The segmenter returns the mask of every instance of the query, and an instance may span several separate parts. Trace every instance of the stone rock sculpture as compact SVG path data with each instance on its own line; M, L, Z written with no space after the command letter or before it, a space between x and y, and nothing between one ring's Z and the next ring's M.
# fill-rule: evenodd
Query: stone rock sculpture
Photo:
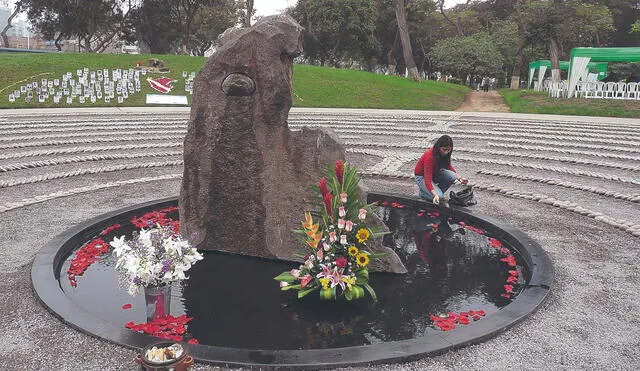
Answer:
M345 158L344 145L331 130L305 128L296 132L290 131L286 121L292 104L291 93L291 80L294 57L302 51L302 28L288 16L270 16L262 19L253 26L245 29L229 29L222 35L218 51L211 56L196 78L191 114L184 146L184 174L180 198L180 213L182 232L200 249L225 251L262 257L292 260L300 245L291 230L299 227L305 210L309 209L310 185L315 184L326 165ZM402 273L407 271L394 252L380 245L377 249L390 253L378 269Z

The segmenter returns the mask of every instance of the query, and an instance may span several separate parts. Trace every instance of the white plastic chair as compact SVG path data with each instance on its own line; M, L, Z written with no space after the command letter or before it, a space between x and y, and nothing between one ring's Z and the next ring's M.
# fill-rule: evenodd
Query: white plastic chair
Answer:
M627 90L626 92L627 83L623 82L618 82L617 84L616 82L615 96L613 96L617 99L625 99L627 96Z
M595 83L595 90L594 97L597 98L601 99L605 98L605 83L601 81L599 81Z
M549 89L549 95L552 97L557 98L565 96L565 92L567 89L566 83L567 82L563 81L558 83L554 82L551 82Z
M577 84L576 83L575 89L573 93L573 97L578 98L578 97L582 98L585 97L588 87L588 83L583 81L582 81Z
M629 82L627 85L627 99L636 99L637 101L639 94L638 87L638 83L636 82Z
M596 98L596 88L597 84L593 82L582 82L584 98Z
M604 94L604 98L615 98L616 92L616 85L618 85L614 82L607 82L605 85Z

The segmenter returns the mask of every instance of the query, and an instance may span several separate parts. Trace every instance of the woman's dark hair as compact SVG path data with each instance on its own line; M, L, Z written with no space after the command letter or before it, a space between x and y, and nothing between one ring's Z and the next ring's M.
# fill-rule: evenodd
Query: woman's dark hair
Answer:
M437 162L439 168L446 168L450 166L451 160L451 155L453 151L453 142L451 137L447 135L442 135L435 143L433 147L433 154L434 158ZM452 149L447 155L443 156L440 153L440 147L451 147Z

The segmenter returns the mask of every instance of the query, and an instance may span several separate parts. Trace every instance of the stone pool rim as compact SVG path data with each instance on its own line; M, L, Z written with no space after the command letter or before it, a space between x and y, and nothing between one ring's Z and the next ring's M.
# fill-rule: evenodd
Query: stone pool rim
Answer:
M485 341L505 331L533 314L547 298L553 284L554 274L551 260L539 244L523 232L498 220L478 214L467 208L445 207L400 195L369 193L368 202L386 200L421 209L434 209L490 232L492 236L513 246L523 258L531 273L530 280L521 293L510 303L497 312L467 326L459 326L453 330L445 332L430 331L427 335L411 339L368 345L338 348L294 350L267 350L245 349L195 344L186 344L187 352L199 362L221 365L270 368L319 369L385 363L405 362L444 353L469 345ZM106 321L80 308L64 293L59 284L61 265L78 244L92 238L106 226L129 219L135 215L177 204L177 198L173 197L139 204L100 215L70 228L52 239L37 253L32 266L31 275L34 292L39 302L56 317L66 324L88 335L139 351L159 339L146 334L138 333Z

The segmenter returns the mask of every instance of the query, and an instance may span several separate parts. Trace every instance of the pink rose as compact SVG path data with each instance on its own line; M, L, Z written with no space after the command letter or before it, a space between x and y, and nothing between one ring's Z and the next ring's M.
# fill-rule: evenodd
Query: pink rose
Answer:
M329 236L330 242L336 242L337 240L336 232L333 232L333 231L329 233Z
M345 216L346 215L346 211L344 206L340 206L339 209L339 215L341 218Z
M347 232L351 232L353 228L354 223L352 221L348 220L349 221L346 221L345 225L345 229Z
M367 211L364 209L360 209L359 211L358 218L361 220L365 220Z

